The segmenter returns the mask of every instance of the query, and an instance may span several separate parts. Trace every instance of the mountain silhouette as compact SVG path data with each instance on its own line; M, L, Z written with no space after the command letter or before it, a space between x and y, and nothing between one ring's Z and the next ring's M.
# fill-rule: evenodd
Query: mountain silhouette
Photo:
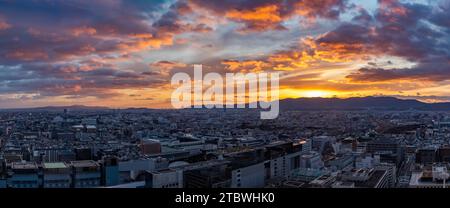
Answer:
M393 97L354 97L352 98L341 99L339 98L308 98L286 99L280 101L280 108L283 110L415 110L434 111L440 110L445 111L450 110L450 103L426 103L411 99L408 100L400 99Z

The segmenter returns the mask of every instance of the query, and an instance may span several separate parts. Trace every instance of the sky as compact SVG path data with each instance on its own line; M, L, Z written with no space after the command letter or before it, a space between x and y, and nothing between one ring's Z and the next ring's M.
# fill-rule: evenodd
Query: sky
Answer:
M0 0L0 108L75 105L104 106L119 108L133 107L170 108L170 95L174 89L170 84L171 76L178 72L192 73L194 64L202 64L205 72L229 73L246 72L280 72L284 77L280 82L280 98L315 97L333 97L388 96L432 102L450 101L450 0L361 0L222 0L218 1L202 0Z

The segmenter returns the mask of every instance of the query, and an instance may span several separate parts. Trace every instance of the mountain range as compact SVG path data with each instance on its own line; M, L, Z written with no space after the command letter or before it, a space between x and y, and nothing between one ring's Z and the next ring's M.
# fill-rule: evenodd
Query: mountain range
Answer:
M411 99L400 99L393 97L354 97L352 98L347 98L343 99L339 98L304 98L286 99L280 100L280 109L285 111L294 110L401 110L443 111L450 111L450 102L434 103L427 103ZM54 112L57 111L62 112L65 108L69 111L102 111L113 110L112 108L97 106L72 105L74 106L52 106L32 108L4 109L0 109L0 111L29 111L33 112L48 111ZM120 109L122 110L135 111L152 110L149 108L130 108L126 109Z
M345 99L335 98L308 98L286 99L280 101L280 108L283 110L411 110L436 111L445 111L450 110L450 102L436 103L426 103L411 99L400 99L393 97L354 97Z

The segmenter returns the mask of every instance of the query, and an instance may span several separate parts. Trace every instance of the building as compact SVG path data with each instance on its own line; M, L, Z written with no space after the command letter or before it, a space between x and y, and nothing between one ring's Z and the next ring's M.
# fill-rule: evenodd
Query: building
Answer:
M449 175L447 167L443 165L439 164L434 164L436 165L428 166L424 166L421 171L414 171L411 176L409 186L411 188L448 188L447 182L449 178Z
M265 186L265 167L264 163L259 163L257 164L237 169L232 171L231 176L231 188L239 188L243 187L248 188L261 188Z
M312 140L310 139L300 139L295 141L297 142L293 145L301 145L301 150L304 154L305 153L312 151Z
M387 171L386 172L385 179L386 179L387 185L385 185L389 188L393 188L396 187L397 183L397 169L395 165L391 163L382 163L375 166L375 170Z
M341 176L341 180L345 182L353 182L357 188L388 188L392 187L392 173L389 172L389 170L381 168L375 169L377 168L363 168L359 169L353 169L343 172Z
M217 163L212 163L207 165L186 169L183 171L184 177L184 188L226 188L230 187L231 183L231 173L230 168L227 164Z
M60 162L56 162L58 163L44 163L43 166L43 187L46 188L70 188L71 184L71 168L64 163Z
M367 148L367 152L371 153L382 152L391 152L395 153L399 151L399 143L395 139L387 138L377 138L372 141L368 142L366 148Z
M372 168L376 165L380 163L380 156L378 155L371 156L367 155L362 155L364 156L358 157L355 161L355 168Z
M266 151L264 153L266 162L265 163L266 174L266 178L271 179L279 178L280 179L284 179L288 177L294 170L301 167L301 154L303 153L302 149L303 145L297 145L296 143L288 142L276 142L266 146L265 149Z
M332 144L335 143L336 139L334 137L326 136L318 136L313 138L312 139L312 149L315 151L321 153L319 154L323 154L333 150Z
M2 176L0 176L0 188L7 188L7 182L6 178L5 178Z
M336 177L335 175L327 174L328 175L323 175L315 179L308 184L313 188L330 188L335 181L336 181Z
M127 182L131 181L136 179L136 177L148 171L152 171L164 169L167 169L169 165L169 160L168 160L164 158L151 158L149 159L134 160L126 161L120 161L118 165L119 165L119 172L121 180L120 183Z
M355 188L355 183L351 182L350 182L337 181L330 186L333 188Z
M7 186L13 188L39 188L40 184L40 182L38 172L38 167L36 163L32 162L15 162L11 164L11 171L7 180Z
M93 158L93 152L91 148L87 148L87 147L85 148L76 148L75 150L76 160L92 160Z
M311 152L301 155L300 160L300 168L307 169L320 169L324 167L323 160L322 162L321 156L319 153L312 151Z
M105 157L103 158L102 169L102 184L105 186L114 186L119 184L120 182L120 178L118 160L116 157Z
M33 160L36 162L45 162L49 163L58 162L59 160L59 154L62 150L58 148L42 148L38 149L34 149L33 152Z
M287 180L282 183L281 188L302 188L306 186L307 184L299 180Z
M6 169L6 163L5 159L3 159L0 155L0 188L5 188L7 187L6 172L7 174Z
M443 162L450 163L450 147L448 146L443 146L438 149L438 160L439 162Z
M330 166L332 169L334 171L343 169L348 166L353 165L354 160L354 156L349 154L344 154L346 155L342 155L335 158L334 159L327 162L327 166Z
M61 150L58 155L58 161L61 162L66 162L75 161L76 159L76 154L71 150Z
M438 156L437 158L438 154L437 148L433 147L429 147L425 148L422 148L417 150L416 155L416 163L427 164L431 164L435 162L437 162ZM443 151L442 153L444 153Z
M85 160L87 161L74 161L70 162L70 166L72 167L72 187L75 188L84 188L97 187L101 185L101 170L100 166L97 162L89 160Z
M161 144L158 140L148 139L143 139L145 140L141 140L140 146L142 154L147 155L156 154L160 154L161 152Z
M292 172L291 176L289 178L290 180L294 180L303 182L308 183L323 175L328 174L330 173L322 170L315 169L311 169L299 168Z
M145 188L145 181L139 181L137 182L133 182L121 184L113 186L105 187L108 188L114 188L123 189L140 188Z
M167 169L163 170L157 171L149 171L145 176L145 187L148 188L183 188L183 171L181 170Z
M366 149L367 153L371 153L375 155L379 155L380 157L380 162L393 163L399 166L404 157L404 151L400 144L398 140L391 138L377 138L367 143Z

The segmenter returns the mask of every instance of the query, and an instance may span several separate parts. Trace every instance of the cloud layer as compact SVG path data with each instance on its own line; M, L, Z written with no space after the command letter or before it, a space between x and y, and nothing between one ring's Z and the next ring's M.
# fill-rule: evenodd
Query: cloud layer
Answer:
M238 0L212 1L208 0L136 1L114 0L89 1L85 0L29 1L18 1L6 0L0 2L0 107L10 107L20 103L27 105L41 105L47 101L61 104L88 101L92 104L103 101L119 106L133 105L150 107L152 102L164 107L170 90L170 75L179 71L190 71L193 64L205 64L205 71L231 72L283 71L282 89L289 91L284 97L302 96L302 91L318 90L344 96L367 95L382 91L397 96L399 91L416 96L418 90L426 96L445 97L450 96L440 91L447 88L450 77L450 1L442 0L431 3L410 3L394 0L379 0L375 8L364 2L356 3L344 0L258 0L254 1ZM127 98L140 93L133 104ZM153 92L163 92L165 96Z

